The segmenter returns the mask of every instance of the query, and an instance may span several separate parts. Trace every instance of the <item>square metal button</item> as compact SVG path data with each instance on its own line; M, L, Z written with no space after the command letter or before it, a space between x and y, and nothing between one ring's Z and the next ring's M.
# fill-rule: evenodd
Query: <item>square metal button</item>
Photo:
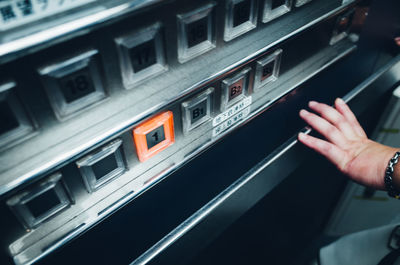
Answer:
M67 188L63 182L61 173L55 173L43 181L28 189L24 190L7 200L7 204L26 228L31 229L35 228L45 221L46 221L57 214L61 211L70 206L72 199Z
M292 0L264 0L263 16L262 23L266 23L289 12L291 9L292 4Z
M183 63L208 51L214 48L216 43L215 30L215 26L214 9L215 3L212 2L202 7L187 13L177 15L178 23L178 58L179 62Z
M14 81L10 81L5 83L0 84L0 149L3 147L14 145L18 143L33 133L35 129L33 123L18 97L15 90L17 85Z
M212 105L212 97L214 89L212 87L207 89L203 92L192 98L182 103L182 110L183 116L182 114L183 130L184 134L186 134L193 129L203 124L211 119Z
M227 0L226 3L225 26L224 33L224 40L229 41L255 28L257 24L257 7L256 0Z
M241 100L249 94L248 88L249 86L249 74L251 70L251 67L246 67L238 73L222 81L221 111L224 111L228 107Z
M266 86L268 83L273 82L278 79L279 73L280 65L282 50L278 49L271 54L264 57L256 61L256 69L254 91L258 91L262 88Z
M90 50L62 61L42 67L38 71L41 75L44 87L47 93L48 97L57 117L62 120L88 107L98 103L102 100L106 98L106 94L104 90L98 52L97 50Z
M130 88L134 85L142 82L158 75L168 70L165 57L162 32L162 24L158 22L150 26L114 39L117 47L123 83L126 88Z
M122 151L122 140L118 139L110 143L93 152L77 161L76 164L80 171L86 187L89 192L93 192L97 190L112 180L122 175L126 171L126 167L125 162Z

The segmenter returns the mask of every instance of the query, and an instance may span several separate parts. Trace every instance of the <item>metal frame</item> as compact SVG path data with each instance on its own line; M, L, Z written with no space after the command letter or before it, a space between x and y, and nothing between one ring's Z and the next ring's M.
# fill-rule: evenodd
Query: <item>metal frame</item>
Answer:
M284 5L282 5L273 9L272 8L272 1L274 0L265 0L264 2L263 15L262 22L265 23L266 23L291 11L292 1L293 0L286 0Z
M13 145L25 139L29 134L33 135L35 127L28 115L28 114L22 105L15 92L17 84L12 81L0 84L0 102L6 102L13 113L18 123L17 127L6 132L0 135L0 148L10 146L8 145Z
M257 0L228 0L226 2L225 24L224 35L224 40L229 41L257 27L257 13L258 15L257 6ZM235 27L233 26L234 14L234 6L239 3L243 2L246 1L250 1L250 13L249 20Z
M104 185L114 179L122 175L126 171L126 167L121 148L122 143L122 139L118 139L103 147L99 150L92 153L82 158L76 162L77 167L78 167L86 187L89 192L91 193L96 191ZM108 173L104 176L97 178L93 170L92 166L106 157L110 156L110 154L114 156L118 167L114 169Z
M271 82L273 82L277 79L279 75L281 58L282 53L282 49L278 49L271 54L267 56L256 61L256 67L254 85L254 91L256 92L258 91L267 84ZM261 80L262 76L263 67L273 61L274 61L274 67L273 72L270 77L267 78L263 80Z
M70 198L69 192L66 187L62 181L62 177L61 173L55 173L34 187L30 189L23 191L7 200L7 204L11 209L17 217L22 224L28 229L32 229L38 227L42 223L46 221L61 211L70 206L72 202ZM53 189L55 193L60 201L58 205L53 207L43 214L37 217L32 214L27 205L29 202L41 195Z
M196 128L201 125L210 120L211 120L212 104L212 96L214 91L214 87L211 87L206 90L198 95L182 103L182 116L183 130L184 134L186 134L193 129ZM191 124L191 109L195 106L205 101L206 101L207 106L206 111L206 115L201 118L195 122Z
M117 46L122 78L125 88L130 88L134 85L142 82L152 77L154 77L168 70L168 67L166 61L164 49L162 33L161 34L162 24L158 22L150 26L138 30L121 37L116 38L115 42ZM130 50L149 41L154 41L155 52L156 56L156 63L137 72L134 71L132 63L130 59Z
M203 54L216 47L216 36L215 25L214 10L215 2L212 2L202 7L187 13L177 15L178 31L178 61L182 63L186 62L202 54ZM192 47L188 47L188 37L187 28L189 24L201 20L206 17L207 19L207 40L200 43Z
M295 5L297 7L299 7L308 3L312 1L313 0L296 0Z
M39 74L41 75L43 84L48 96L50 103L53 108L58 119L62 121L90 106L97 104L102 100L106 98L106 93L104 89L101 76L102 76L99 63L97 57L99 52L95 49L93 49L67 59L38 69ZM95 91L78 99L68 103L63 95L59 81L62 78L81 70L85 69L86 67L88 72L89 71Z
M238 102L244 98L245 96L249 94L249 74L251 71L251 67L247 67L242 70L236 74L230 77L223 80L221 84L221 108L220 106L221 112L225 110L230 106ZM242 94L229 101L229 87L233 84L241 80L243 79L243 83Z

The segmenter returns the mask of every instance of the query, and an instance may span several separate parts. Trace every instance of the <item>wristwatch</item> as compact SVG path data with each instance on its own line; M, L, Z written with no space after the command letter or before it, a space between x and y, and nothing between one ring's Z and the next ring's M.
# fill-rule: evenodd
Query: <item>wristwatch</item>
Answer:
M399 151L394 154L394 155L389 161L387 168L386 168L384 180L386 189L388 193L388 195L397 199L400 199L400 190L394 186L393 181L393 174L395 165L399 162L400 155L400 151Z

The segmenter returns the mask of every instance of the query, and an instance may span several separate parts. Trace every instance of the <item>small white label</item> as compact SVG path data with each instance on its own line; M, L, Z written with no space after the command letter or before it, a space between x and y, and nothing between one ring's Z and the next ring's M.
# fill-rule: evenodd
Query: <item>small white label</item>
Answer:
M237 113L213 129L213 131L212 136L214 137L218 135L236 124L241 120L246 117L247 117L250 112L250 107L248 107L246 108L238 113Z
M248 96L241 101L231 107L222 113L217 116L213 119L213 127L214 127L230 118L250 105L251 105L252 101L252 97L250 96Z

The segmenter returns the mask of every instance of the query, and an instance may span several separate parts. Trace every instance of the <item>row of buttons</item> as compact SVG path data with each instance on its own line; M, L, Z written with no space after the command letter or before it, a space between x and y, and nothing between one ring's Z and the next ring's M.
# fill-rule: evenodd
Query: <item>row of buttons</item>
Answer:
M108 96L105 88L99 52L95 49L91 49L61 61L46 65L38 69L43 85L55 114L60 121L64 120L91 106L98 104ZM164 72L168 70L164 48L161 23L156 23L148 27L114 39L118 53L123 83L125 87L129 88ZM178 60L183 63L216 47L215 14L215 3L210 3L200 8L183 14L177 14L178 26ZM12 81L0 85L0 103L2 119L7 122L1 127L0 136L0 147L12 143L30 134L35 130L35 126L29 114L18 99L11 91L17 85ZM254 28L257 22L257 0L227 0L226 5L227 15L226 15L224 39L228 41ZM292 0L264 0L263 22L267 22L291 10ZM295 6L300 6L304 1L297 0Z
M75 202L64 180L61 173L57 172L36 185L21 192L8 199L7 203L18 218L28 230L35 228ZM91 193L95 192L111 181L122 175L127 171L127 167L121 139L117 139L79 159L75 163L83 180L87 192ZM144 122L136 126L132 131L133 143L136 149L137 156L140 162L144 162L172 145L175 141L174 114L168 110L152 117ZM204 124L211 121L213 117L213 100L215 88L209 87L181 103L183 130L184 135ZM247 102L243 107L247 107L251 102L249 96L252 90L249 80L250 80L251 67L245 67L221 81L221 92L220 111L221 115L238 105ZM276 80L279 70L279 63L282 50L278 49L274 52L265 56L256 62L256 70L255 79L259 90L269 82ZM221 123L225 119L220 119L217 123Z

